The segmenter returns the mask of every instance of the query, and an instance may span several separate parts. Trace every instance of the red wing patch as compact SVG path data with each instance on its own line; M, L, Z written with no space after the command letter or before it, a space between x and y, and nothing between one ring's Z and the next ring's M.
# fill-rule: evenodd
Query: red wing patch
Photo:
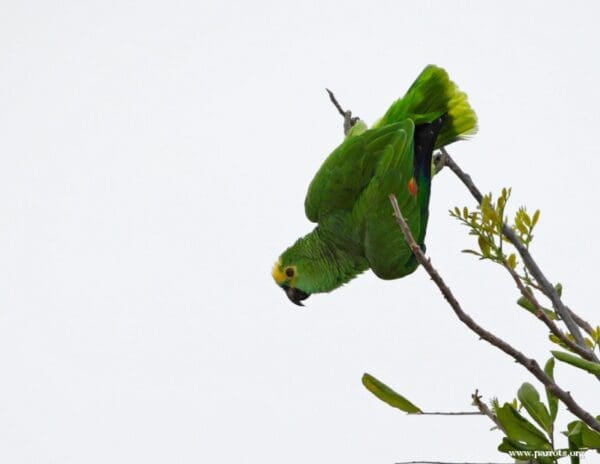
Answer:
M414 177L412 177L408 183L408 190L411 196L416 196L418 192L418 187L416 181Z

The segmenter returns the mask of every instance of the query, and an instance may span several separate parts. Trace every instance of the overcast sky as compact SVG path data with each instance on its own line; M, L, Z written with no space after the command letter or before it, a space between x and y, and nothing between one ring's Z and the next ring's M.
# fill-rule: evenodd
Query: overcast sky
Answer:
M342 103L371 124L430 62L444 67L467 94L480 119L480 134L448 149L484 192L513 186L513 209L523 204L543 210L532 252L551 280L563 282L565 301L584 317L597 323L598 195L600 101L599 8L596 2L481 2L471 1L307 2L251 1L3 2L0 21L0 461L10 463L322 463L392 463L404 460L509 461L495 449L502 437L485 418L410 417L379 402L360 385L363 372L373 373L426 410L469 410L472 391L510 401L529 373L472 334L458 321L422 269L398 281L379 281L370 271L334 293L312 296L303 310L293 306L271 280L270 267L284 248L312 229L302 210L307 185L325 157L342 139L341 120L327 99L324 87L333 89ZM428 254L474 318L543 363L552 347L537 320L514 304L518 294L503 271L459 252L474 245L464 228L447 215L448 208L474 204L467 192L447 170L434 180L427 240ZM555 376L589 411L600 413L598 382L559 364ZM561 427L571 417L562 412Z

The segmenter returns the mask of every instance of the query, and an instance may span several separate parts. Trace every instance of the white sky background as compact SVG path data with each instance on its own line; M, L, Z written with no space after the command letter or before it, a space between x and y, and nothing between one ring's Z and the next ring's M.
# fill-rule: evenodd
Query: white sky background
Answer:
M402 281L380 281L369 272L332 294L311 296L304 310L293 306L271 280L270 268L281 251L312 228L302 212L306 188L324 158L342 139L341 120L328 100L323 87L333 88L341 102L370 123L380 116L429 62L442 65L467 94L480 119L480 133L470 141L453 145L449 151L485 192L513 186L513 209L522 204L543 210L533 252L550 279L564 283L566 302L586 318L597 322L598 194L600 101L599 8L596 2L497 2L241 2L4 2L0 24L0 461L13 463L248 462L283 463L391 463L402 460L509 461L495 450L502 437L485 418L410 417L379 402L360 385L363 371L378 376L426 410L470 410L470 394L478 387L485 398L512 399L529 373L470 333L455 317L422 269ZM552 347L537 320L514 304L518 294L503 271L459 252L474 242L446 210L474 202L447 170L435 179L427 244L429 255L473 317L543 363ZM586 408L600 414L598 382L558 364L556 377Z

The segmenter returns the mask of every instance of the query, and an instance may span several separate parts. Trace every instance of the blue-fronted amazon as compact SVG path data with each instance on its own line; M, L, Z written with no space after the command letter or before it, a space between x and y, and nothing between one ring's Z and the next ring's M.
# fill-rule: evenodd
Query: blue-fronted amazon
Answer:
M369 268L381 279L396 279L412 273L418 265L393 217L389 196L394 193L415 238L423 248L427 226L432 174L432 154L435 149L447 145L475 132L477 127L477 117L467 101L467 96L450 80L446 71L431 64L425 68L402 98L394 102L382 118L368 130L362 121L353 127L344 140L327 158L311 182L305 201L306 217L317 225L312 232L301 238L281 254L272 271L273 279L285 292L291 301L299 305L311 294L332 291Z

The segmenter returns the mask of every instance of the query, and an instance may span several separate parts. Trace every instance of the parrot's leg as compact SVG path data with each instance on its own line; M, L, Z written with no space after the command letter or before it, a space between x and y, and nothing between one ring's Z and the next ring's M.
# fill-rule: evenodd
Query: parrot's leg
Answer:
M448 156L445 147L440 147L440 152L436 153L433 157L432 164L432 175L434 176L438 174L447 164Z

